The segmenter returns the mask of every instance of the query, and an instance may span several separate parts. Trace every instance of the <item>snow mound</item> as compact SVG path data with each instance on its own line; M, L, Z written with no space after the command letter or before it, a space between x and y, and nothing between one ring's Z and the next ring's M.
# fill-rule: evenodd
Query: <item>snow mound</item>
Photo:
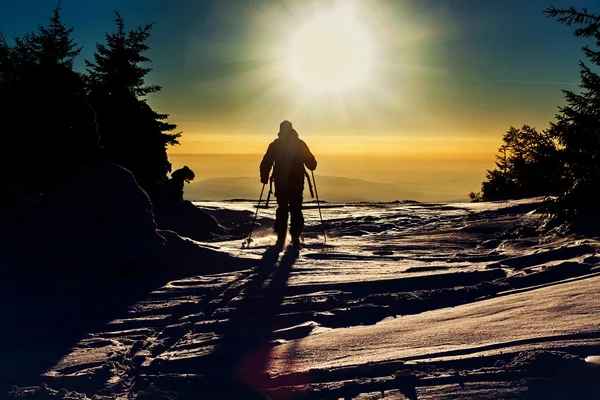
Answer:
M157 203L154 209L155 217L159 228L161 229L174 231L181 235L195 240L204 241L212 239L219 235L225 233L225 230L214 217L207 212L197 207L189 201L178 202Z
M131 275L152 264L155 256L165 242L157 232L152 212L152 206L147 195L138 185L130 172L116 165L103 165L91 168L53 188L24 216L3 232L0 259L5 271L13 274L60 275L88 277Z

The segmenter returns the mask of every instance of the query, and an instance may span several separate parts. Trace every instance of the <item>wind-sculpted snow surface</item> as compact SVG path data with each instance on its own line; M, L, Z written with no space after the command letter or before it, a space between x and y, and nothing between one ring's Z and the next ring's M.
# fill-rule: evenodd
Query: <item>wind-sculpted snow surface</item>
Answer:
M584 358L600 354L600 323L596 322L600 307L600 276L597 237L544 237L536 233L538 199L515 202L443 205L411 203L325 205L323 209L328 235L324 244L316 206L306 203L307 228L301 253L290 248L277 252L270 230L275 209L261 209L252 247L241 250L243 234L201 246L225 256L202 260L206 273L176 280L148 292L144 300L132 302L127 312L116 316L101 328L89 332L31 387L14 388L11 396L22 397L178 399L333 399L594 398L599 389L600 368ZM240 201L195 203L228 227L249 223L255 204ZM188 240L185 253L172 253L178 264L195 262L188 247L201 245ZM231 264L243 262L251 266L237 271Z

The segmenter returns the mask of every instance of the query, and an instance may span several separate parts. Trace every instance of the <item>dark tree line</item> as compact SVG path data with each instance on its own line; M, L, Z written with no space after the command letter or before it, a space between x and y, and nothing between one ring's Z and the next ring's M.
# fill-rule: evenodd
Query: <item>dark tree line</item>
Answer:
M600 67L600 16L583 9L551 7L545 11L548 17L557 19L560 23L575 27L574 36L592 39L594 46L585 45L582 50L588 62L580 61L580 90L576 92L564 90L566 105L560 108L548 130L540 132L526 125L520 129L511 128L504 136L497 158L496 168L488 173L480 193L472 193L471 197L476 200L498 200L543 195L556 195L548 204L555 221L570 221L581 218L597 218L600 214L598 207L600 200L600 117L600 75L593 69Z
M487 180L482 183L482 189L480 194L473 193L469 196L473 199L494 200L502 200L538 196L558 193L563 185L563 171L560 151L555 140L547 130L541 132L525 124L522 128L511 127L503 136L503 143L496 155L496 169L487 172L486 176Z
M177 144L181 133L172 133L177 126L166 122L168 115L157 113L146 103L145 96L160 90L159 86L145 84L145 76L152 70L142 65L151 61L143 55L149 48L147 44L152 24L127 31L122 17L116 12L116 31L107 33L104 44L97 43L93 61L86 60L87 74L74 72L74 63L81 51L72 37L74 29L66 26L60 18L60 7L56 7L46 26L39 24L36 30L15 38L12 45L0 34L0 100L2 153L0 160L3 176L0 184L3 191L19 192L35 199L55 183L91 165L106 162L116 163L132 171L139 184L152 196L158 195L171 170L166 151L167 146Z
M471 198L475 200L503 200L527 197L540 196L559 193L563 184L563 168L559 149L555 140L548 131L539 132L528 124L519 129L511 126L502 139L503 143L496 155L496 169L487 172L486 176L487 180L481 184L481 193L471 193Z

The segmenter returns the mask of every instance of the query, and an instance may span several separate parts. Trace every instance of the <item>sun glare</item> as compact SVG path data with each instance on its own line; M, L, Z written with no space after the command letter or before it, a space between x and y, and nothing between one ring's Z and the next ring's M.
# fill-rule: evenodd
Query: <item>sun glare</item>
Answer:
M366 28L361 24L353 10L349 9L339 10L328 11L315 16L298 27L286 46L285 69L288 75L296 86L300 89L315 94L346 93L357 89L368 83L371 78L376 55L374 43Z

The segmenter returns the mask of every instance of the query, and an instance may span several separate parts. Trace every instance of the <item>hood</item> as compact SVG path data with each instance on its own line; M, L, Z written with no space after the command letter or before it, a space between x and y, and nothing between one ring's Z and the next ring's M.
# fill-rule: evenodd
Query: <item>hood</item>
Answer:
M292 130L285 131L281 131L278 133L278 137L283 140L291 139L293 138L298 139L299 136L296 130L294 129L290 129Z

